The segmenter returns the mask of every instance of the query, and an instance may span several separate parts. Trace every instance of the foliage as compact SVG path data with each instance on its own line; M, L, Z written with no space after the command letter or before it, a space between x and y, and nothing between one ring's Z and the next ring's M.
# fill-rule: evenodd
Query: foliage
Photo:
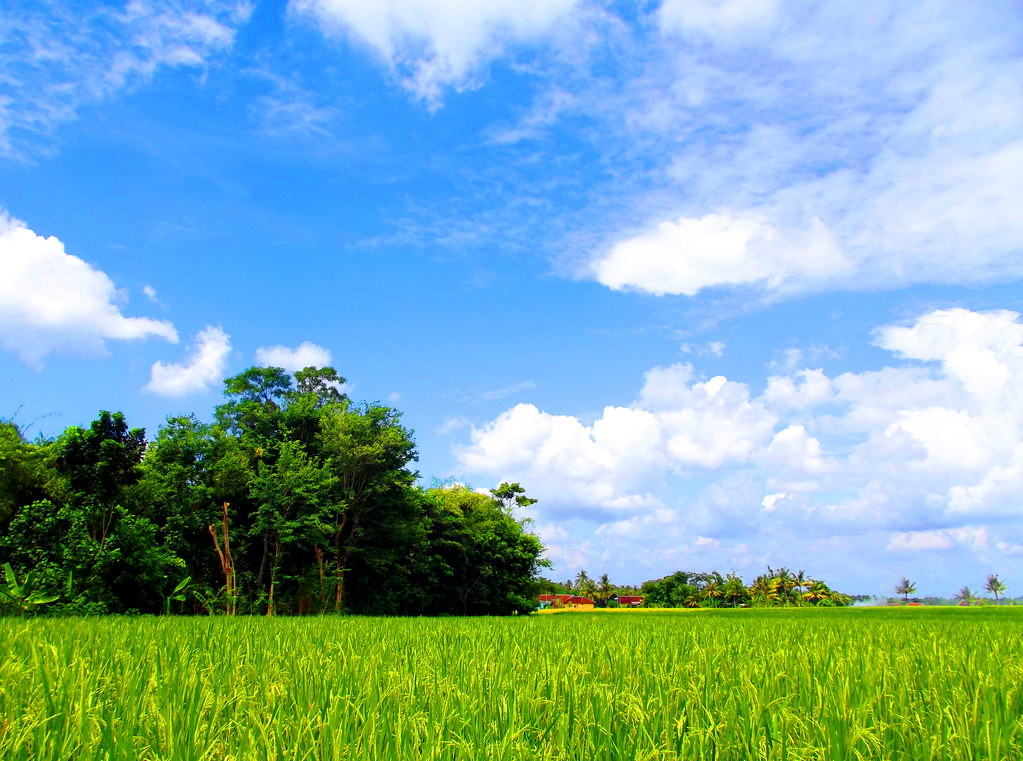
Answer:
M62 589L61 612L234 613L289 614L331 612L394 614L454 613L499 614L526 612L536 606L535 579L543 547L515 512L534 503L520 484L503 483L490 493L425 490L416 485L416 446L398 411L376 403L354 404L343 391L345 380L332 368L307 367L292 375L279 367L252 367L224 381L225 402L216 408L212 425L191 415L170 417L148 445L144 430L130 428L121 413L104 411L86 428L71 426L56 441L28 444L13 423L0 422L0 563L8 562L16 579L28 574L37 589Z
M996 604L1000 604L1000 595L1005 592L1007 588L1006 584L1002 582L996 574L991 574L986 578L985 590L995 595Z
M905 577L902 577L895 587L895 592L904 596L904 600L908 602L908 596L916 592L916 584Z
M34 572L30 572L20 584L9 562L3 565L4 575L4 585L0 587L0 610L8 610L22 615L32 613L49 604L59 599L60 595L38 588Z

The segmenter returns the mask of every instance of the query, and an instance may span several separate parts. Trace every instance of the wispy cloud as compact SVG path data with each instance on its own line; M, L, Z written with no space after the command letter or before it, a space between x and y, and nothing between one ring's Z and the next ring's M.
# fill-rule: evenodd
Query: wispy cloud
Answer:
M461 0L379 0L369 3L352 0L291 0L291 11L312 17L327 35L344 35L368 47L393 71L397 72L403 87L433 107L440 105L445 87L464 88L473 86L475 77L481 68L514 44L528 43L547 36L556 24L567 20L578 0L494 0L484 3Z
M524 391L535 389L538 385L533 381L528 380L497 389L478 391L465 391L456 389L445 394L444 398L463 403L494 401L518 394Z
M1008 200L1023 197L1023 101L1014 85L1023 75L1023 63L1014 45L1023 29L1019 13L945 3L923 5L835 3L808 7L790 3L670 3L659 12L663 43L624 104L634 136L648 141L647 157L657 165L663 181L655 194L633 199L633 224L610 234L587 266L589 275L611 288L690 296L708 289L753 286L774 298L811 291L902 287L915 283L960 283L1023 276L1023 224Z
M150 3L133 0L122 7L100 6L87 10L58 3L19 4L0 11L0 24L4 29L4 44L0 51L0 78L10 96L0 99L0 153L15 157L47 148L45 139L59 122L73 118L81 105L99 101L149 80L158 69L175 67L202 68L212 57L230 48L238 27L250 17L251 3L195 0L159 0Z

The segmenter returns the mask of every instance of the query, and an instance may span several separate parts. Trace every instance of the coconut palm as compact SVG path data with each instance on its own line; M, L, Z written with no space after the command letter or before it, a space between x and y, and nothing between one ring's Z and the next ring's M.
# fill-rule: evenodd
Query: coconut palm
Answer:
M749 595L756 601L762 604L773 604L777 602L777 594L772 577L767 574L763 574L756 577L749 588Z
M747 598L748 593L743 583L741 578L733 574L729 574L723 586L723 598L730 608L742 603Z
M574 583L574 588L581 592L583 588L588 582L592 581L585 570L586 569L581 569L576 576Z
M823 581L808 579L806 581L807 590L801 598L812 605L817 605L824 601L828 601L832 600L833 592Z
M794 588L797 594L800 595L805 592L808 586L813 580L807 578L804 570L800 569L797 573L791 575Z
M701 594L704 599L710 601L711 606L716 607L718 601L723 597L723 585L716 580L711 580L701 589Z
M908 603L908 595L916 592L916 585L905 577L902 577L898 584L895 587L895 593L904 595L904 600Z
M955 596L954 599L960 600L964 604L969 605L973 603L976 598L975 594L968 586L964 586Z
M985 586L985 590L995 595L996 604L1000 604L999 595L1006 590L1006 585L1000 580L996 574L990 574L987 578Z
M607 573L603 573L598 580L599 595L603 605L607 605L608 601L614 590L614 588Z

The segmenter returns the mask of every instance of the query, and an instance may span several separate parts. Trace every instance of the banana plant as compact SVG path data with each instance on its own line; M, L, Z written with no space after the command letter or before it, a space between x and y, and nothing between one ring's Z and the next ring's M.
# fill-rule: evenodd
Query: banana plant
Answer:
M183 580L179 582L169 596L165 599L165 613L169 615L171 612L171 603L175 601L182 603L186 601L188 589L191 585L192 581L191 576L186 576Z
M34 571L29 572L23 582L19 584L17 577L9 562L4 564L6 586L0 586L0 607L12 609L19 614L36 613L40 608L59 599L60 595L36 588Z

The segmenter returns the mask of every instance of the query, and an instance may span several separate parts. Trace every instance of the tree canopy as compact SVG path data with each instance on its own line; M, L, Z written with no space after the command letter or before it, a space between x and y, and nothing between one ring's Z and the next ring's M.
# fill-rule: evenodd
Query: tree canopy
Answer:
M418 457L412 431L402 425L400 411L377 403L354 403L344 391L345 380L332 368L304 368L293 375L278 367L252 367L224 381L225 402L217 407L211 424L190 415L169 417L150 442L142 429L130 428L122 413L104 411L86 428L74 426L52 441L26 442L13 422L0 422L0 566L9 569L9 590L33 590L20 597L20 612L44 605L69 612L142 612L298 614L328 612L388 614L512 614L534 610L543 547L517 512L535 502L519 484L506 484L482 494L465 487L422 488L413 467ZM13 591L0 602L15 610Z

